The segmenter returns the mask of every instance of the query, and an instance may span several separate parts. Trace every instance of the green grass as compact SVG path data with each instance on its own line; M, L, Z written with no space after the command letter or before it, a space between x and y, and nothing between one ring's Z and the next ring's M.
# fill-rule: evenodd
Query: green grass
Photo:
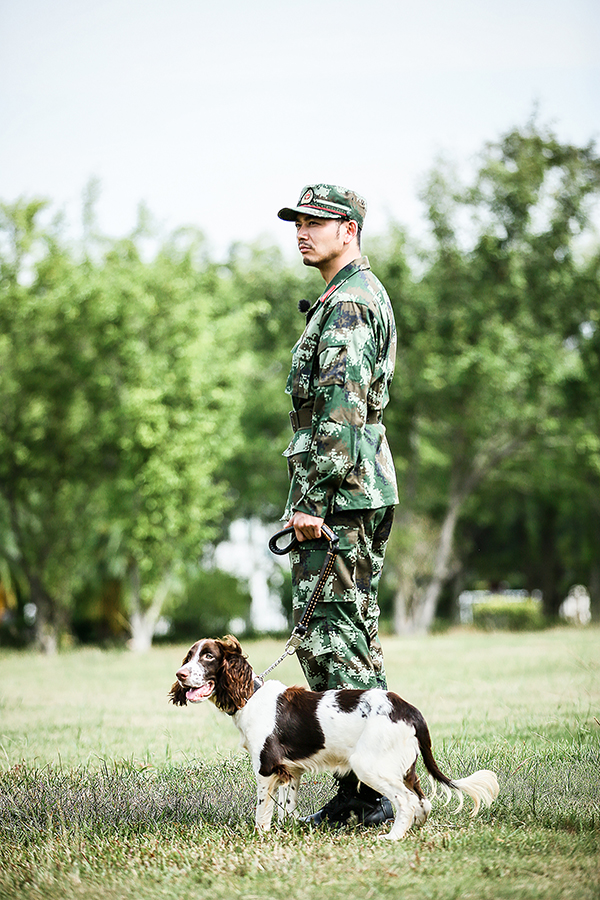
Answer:
M264 838L253 831L254 783L247 757L238 750L238 734L231 721L208 704L180 709L167 703L167 692L186 647L161 647L140 658L125 652L82 649L51 658L8 651L0 652L0 897L72 900L76 898L268 898L418 898L600 898L600 630L563 628L544 632L484 634L466 631L415 639L387 638L384 643L390 687L422 709L430 725L436 757L443 770L458 778L481 766L496 770L502 790L496 803L474 820L436 802L428 823L397 844L378 841L377 831L308 832L296 825L279 826ZM303 813L316 808L330 795L331 780L326 776L304 780L299 804ZM282 652L280 641L247 642L245 649L257 672L265 668ZM298 661L290 657L271 675L292 684L302 682Z

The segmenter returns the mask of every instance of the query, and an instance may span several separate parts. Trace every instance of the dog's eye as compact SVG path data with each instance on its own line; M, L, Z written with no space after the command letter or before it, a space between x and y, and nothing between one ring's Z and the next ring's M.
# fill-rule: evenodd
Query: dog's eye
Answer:
M210 652L208 651L203 654L204 658L209 659L214 659L214 655Z

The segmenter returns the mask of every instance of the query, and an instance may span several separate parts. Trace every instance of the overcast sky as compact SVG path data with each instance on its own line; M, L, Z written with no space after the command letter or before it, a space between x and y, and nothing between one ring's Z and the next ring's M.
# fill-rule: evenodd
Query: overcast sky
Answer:
M581 143L600 138L600 0L339 0L5 0L0 0L0 200L11 201L22 195L48 197L75 223L79 222L82 190L92 176L100 180L99 220L104 230L117 237L133 227L139 202L144 201L165 230L192 223L205 231L215 252L222 253L233 240L253 240L263 235L283 245L293 241L289 225L275 218L279 207L296 203L304 183L326 180L354 188L369 200L366 233L382 233L391 218L419 230L419 186L440 153L467 168L485 142L527 122L537 105L539 122L553 126L561 139Z

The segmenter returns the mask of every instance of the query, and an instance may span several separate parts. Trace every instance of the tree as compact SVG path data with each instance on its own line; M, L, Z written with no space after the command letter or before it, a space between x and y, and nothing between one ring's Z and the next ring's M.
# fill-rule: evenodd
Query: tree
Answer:
M581 358L570 346L599 298L575 257L575 244L589 226L589 202L600 190L600 163L592 147L580 148L560 144L551 133L538 130L533 124L489 146L473 187L460 189L441 169L433 173L425 193L433 242L421 281L409 286L396 310L401 340L392 404L399 403L403 413L399 418L408 435L398 440L404 447L404 512L399 519L400 543L406 547L435 533L426 570L420 579L402 577L402 560L398 555L397 625L405 630L424 630L431 625L441 590L453 572L455 531L467 499L487 480L497 478L507 460L529 453L539 442L560 432L567 383L580 377ZM393 281L383 269L382 279L393 291ZM410 596L401 588L412 584Z
M4 556L22 572L37 610L36 630L38 643L49 651L55 647L57 634L67 625L69 597L83 576L89 537L87 518L93 506L93 492L99 481L98 467L91 462L107 450L94 421L108 393L97 380L90 380L100 349L91 344L93 307L82 283L82 275L60 243L58 230L44 232L38 223L46 204L37 201L0 207L1 245L0 278L0 388L3 402L0 411L0 510Z
M213 535L227 505L226 484L216 477L221 464L236 449L239 438L239 415L248 356L239 348L250 310L236 304L228 288L211 277L210 267L203 275L196 268L193 245L169 246L159 253L151 266L143 262L129 241L112 249L102 273L103 284L108 279L118 303L119 319L115 323L115 343L111 350L114 380L118 401L112 412L119 436L119 454L115 474L103 487L106 528L114 542L115 569L127 577L131 604L132 647L145 650L168 595L179 587L186 561L197 561L204 543Z
M198 559L202 543L212 535L226 502L224 485L217 482L217 469L235 447L240 381L247 363L238 339L247 312L234 306L226 289L217 285L207 261L198 266L198 241L181 234L144 263L135 239L89 243L87 255L79 260L62 239L58 228L40 228L41 203L22 203L2 207L2 256L0 274L1 435L0 440L0 511L5 553L23 571L37 612L37 643L51 651L59 633L68 627L70 600L95 563L99 534L113 570L128 579L134 647L147 646L162 604L175 585L186 558Z
M542 590L545 615L556 618L561 603L574 585L583 584L589 590L594 618L600 618L600 481L599 435L600 431L600 345L597 325L600 309L597 294L600 271L600 251L585 253L578 267L581 288L573 296L573 301L581 304L577 317L582 320L578 332L566 339L565 348L578 363L563 386L563 407L558 426L553 434L535 443L535 452L529 454L526 468L513 461L507 466L501 481L487 485L467 506L460 530L464 550L464 563L471 579L481 580L486 572L490 580L500 582L509 576L513 586Z

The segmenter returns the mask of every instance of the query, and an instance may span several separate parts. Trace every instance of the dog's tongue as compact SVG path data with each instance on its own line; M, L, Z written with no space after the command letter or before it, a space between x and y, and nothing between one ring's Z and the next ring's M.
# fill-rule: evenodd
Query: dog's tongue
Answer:
M213 689L213 685L209 683L198 688L186 691L186 699L191 702L198 702L210 696Z

